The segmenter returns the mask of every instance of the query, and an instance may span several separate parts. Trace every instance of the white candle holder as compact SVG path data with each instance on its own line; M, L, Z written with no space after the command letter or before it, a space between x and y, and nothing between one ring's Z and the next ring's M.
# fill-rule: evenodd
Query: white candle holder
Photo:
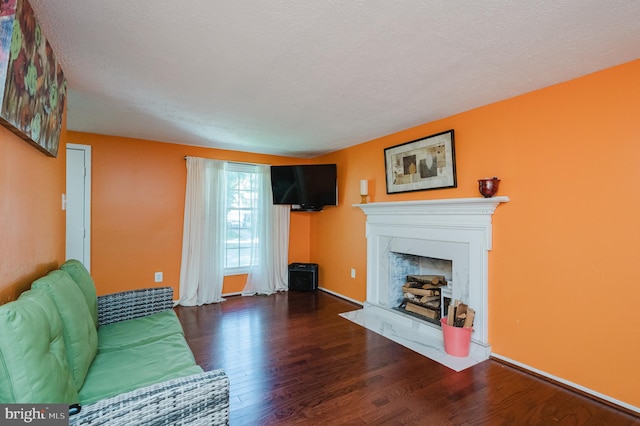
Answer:
M367 202L368 188L368 180L361 180L360 183L361 204L366 204Z

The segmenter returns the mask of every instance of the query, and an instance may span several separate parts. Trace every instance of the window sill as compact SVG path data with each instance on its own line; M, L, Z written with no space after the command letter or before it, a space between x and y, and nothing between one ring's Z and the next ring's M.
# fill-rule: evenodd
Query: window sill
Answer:
M241 267L239 268L225 268L223 273L225 277L226 276L239 275L249 274L251 268L247 267Z

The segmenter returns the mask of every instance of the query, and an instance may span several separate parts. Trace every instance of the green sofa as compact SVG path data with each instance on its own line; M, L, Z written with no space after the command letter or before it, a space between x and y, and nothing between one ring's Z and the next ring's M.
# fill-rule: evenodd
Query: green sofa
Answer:
M61 403L80 406L80 412L70 416L70 424L137 424L227 424L229 413L229 380L222 370L205 372L197 365L184 337L183 330L173 308L173 293L171 288L157 288L132 291L97 297L93 280L79 260L69 260L58 269L37 280L15 301L0 306L0 403Z

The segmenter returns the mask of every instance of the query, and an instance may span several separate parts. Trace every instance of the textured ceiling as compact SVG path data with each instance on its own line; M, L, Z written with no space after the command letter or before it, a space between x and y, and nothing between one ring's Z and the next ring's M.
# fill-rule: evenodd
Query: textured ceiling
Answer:
M63 67L69 86L67 127L71 130L264 153L309 157L357 144L391 133L639 58L640 54L640 0L480 1L433 0L303 1L211 0L137 1L31 0L34 10Z

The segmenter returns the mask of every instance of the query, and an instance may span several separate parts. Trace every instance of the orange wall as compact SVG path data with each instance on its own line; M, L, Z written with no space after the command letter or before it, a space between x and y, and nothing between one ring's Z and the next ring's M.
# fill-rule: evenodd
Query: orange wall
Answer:
M372 201L478 197L477 178L497 176L502 179L499 194L510 196L511 202L499 206L493 218L493 250L489 253L490 341L494 353L639 407L640 316L636 305L640 299L640 270L636 259L640 251L640 83L640 60L390 135L316 159L320 162L338 162L340 206L311 217L311 260L319 263L322 286L351 298L365 300L366 262L365 214L351 205L359 202L359 179L368 179ZM458 188L386 195L383 148L454 128ZM357 268L357 279L350 279L350 268Z
M185 155L258 163L281 164L302 161L290 158L211 149L119 137L73 132L68 132L68 142L92 146L92 226L91 269L99 294L103 294L137 288L164 286L172 286L178 298L186 179ZM309 257L309 218L292 215L291 229L290 260L298 262L307 262ZM246 275L226 277L223 292L228 293L241 291L246 281ZM163 271L164 279L163 283L155 283L153 278L156 271Z
M49 157L12 133L4 127L0 126L0 304L13 300L23 291L29 288L32 282L49 271L55 269L64 261L65 251L65 216L61 203L62 194L65 193L65 168L66 154L64 148L65 130L63 125L61 137L61 146L57 158Z

